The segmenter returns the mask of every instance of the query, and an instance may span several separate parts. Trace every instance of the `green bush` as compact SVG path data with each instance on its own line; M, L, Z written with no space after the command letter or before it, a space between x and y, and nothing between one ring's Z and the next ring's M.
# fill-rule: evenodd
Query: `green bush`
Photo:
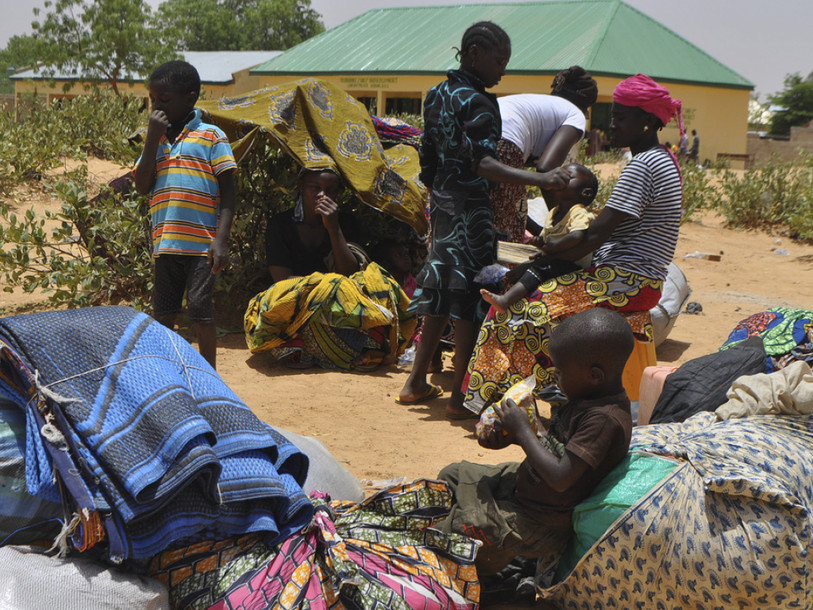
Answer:
M16 183L38 177L64 201L61 211L40 216L30 210L18 215L7 205L0 206L0 275L5 281L5 290L21 287L27 291L45 290L51 305L72 307L123 302L148 310L152 281L149 215L145 198L103 191L103 196L88 201L86 167L51 182L41 175L62 155L80 159L89 154L131 164L141 152L126 140L146 119L138 99L84 96L49 105L19 121L0 114L4 137L0 142L0 193ZM719 210L731 225L752 228L781 226L800 239L813 240L813 157L805 154L795 164L772 162L767 166L740 174L726 170L720 176L719 188L710 183L714 174L693 164L684 164L684 221L700 210ZM231 237L231 266L218 277L215 299L218 313L241 315L248 299L271 284L265 263L265 232L268 218L295 205L298 165L268 141L258 142L253 148L238 170L238 206ZM344 211L354 214L360 231L360 243L371 255L383 241L399 241L410 246L417 269L425 252L425 244L410 226L366 205L346 189L339 203ZM607 200L617 179L602 179L594 207L599 210ZM619 159L614 153L582 160L589 166ZM420 117L400 116L401 120L420 125Z
M139 111L143 102L137 98L123 98L101 95L88 95L45 103L32 98L20 104L31 109L22 118L16 119L12 113L0 113L0 133L4 134L0 142L0 184L6 192L11 185L32 178L40 177L43 172L58 165L61 157L84 159L88 155L129 164L137 158L139 151L129 144L127 138L145 118Z
M741 176L729 170L721 175L721 197L716 207L731 225L746 228L764 228L782 226L790 228L795 235L808 240L813 233L813 163L810 155L802 155L799 163L781 162L774 158L764 166L747 170Z
M711 184L708 171L687 160L681 160L681 172L683 180L683 211L681 223L689 221L696 212L716 207L719 202L719 196L716 190Z
M83 167L67 174L50 187L64 202L59 212L46 211L45 216L38 216L30 208L20 217L5 205L0 208L0 242L5 246L0 252L0 272L4 276L5 292L19 286L29 293L39 290L48 296L49 303L56 307L77 307L124 302L139 308L145 308L152 286L149 225L144 198L130 195L120 196L105 188L101 196L89 202L86 195L87 169Z

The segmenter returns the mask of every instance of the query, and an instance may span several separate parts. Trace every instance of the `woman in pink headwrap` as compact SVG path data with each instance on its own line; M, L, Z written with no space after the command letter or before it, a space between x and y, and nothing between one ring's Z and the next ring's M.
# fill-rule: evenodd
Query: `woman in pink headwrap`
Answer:
M542 284L537 291L515 304L505 313L498 313L492 308L481 328L476 348L469 365L466 407L470 416L496 400L514 383L532 374L536 376L538 389L554 384L553 368L547 350L551 328L566 317L592 307L608 307L622 312L640 339L653 340L648 311L658 303L669 264L676 248L682 208L682 188L680 172L674 155L658 142L658 131L673 118L677 118L682 133L681 102L670 97L668 90L641 73L623 81L615 88L610 133L613 146L629 148L633 157L623 171L605 207L589 227L586 238L576 247L556 256L573 261L593 251L592 268L568 274Z

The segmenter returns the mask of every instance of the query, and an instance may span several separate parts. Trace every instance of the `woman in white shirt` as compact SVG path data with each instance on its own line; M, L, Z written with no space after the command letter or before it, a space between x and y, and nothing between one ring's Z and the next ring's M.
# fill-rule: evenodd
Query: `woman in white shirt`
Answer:
M596 82L587 71L579 66L574 66L558 73L553 82L551 94L518 94L498 98L502 124L502 137L498 144L498 159L511 167L522 168L532 164L541 172L551 171L564 163L570 150L585 134L587 109L596 101L598 91ZM492 194L495 229L511 242L523 242L527 212L527 190L525 186L502 183Z

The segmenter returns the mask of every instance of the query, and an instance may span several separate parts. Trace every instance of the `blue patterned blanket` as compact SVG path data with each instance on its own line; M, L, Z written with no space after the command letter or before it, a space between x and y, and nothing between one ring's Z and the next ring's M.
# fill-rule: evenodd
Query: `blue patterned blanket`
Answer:
M144 314L127 307L102 307L39 313L0 319L0 388L26 411L26 482L31 494L66 504L74 513L100 515L111 559L146 558L177 543L254 532L267 532L271 544L308 525L314 509L301 488L307 474L308 458L272 428L259 420L187 341Z

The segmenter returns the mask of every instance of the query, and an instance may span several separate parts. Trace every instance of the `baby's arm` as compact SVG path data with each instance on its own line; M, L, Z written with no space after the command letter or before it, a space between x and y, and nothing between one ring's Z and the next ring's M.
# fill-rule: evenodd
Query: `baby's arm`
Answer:
M509 398L505 402L505 406L495 405L495 410L501 422L502 427L508 434L508 442L521 446L534 470L540 475L551 488L558 492L566 491L588 468L588 464L576 456L567 451L560 459L542 445L531 425L526 412Z
M556 254L574 247L581 243L586 238L587 230L580 230L572 231L561 237L546 240L539 248L547 254L555 255Z

